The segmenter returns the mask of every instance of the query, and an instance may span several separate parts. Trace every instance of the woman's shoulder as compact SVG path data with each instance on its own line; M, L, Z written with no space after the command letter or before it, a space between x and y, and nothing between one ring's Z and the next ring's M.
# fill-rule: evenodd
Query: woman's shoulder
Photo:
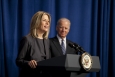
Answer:
M21 41L30 42L28 43L34 42L32 41L36 38L32 37L29 33L28 35L24 36Z
M29 34L24 37L28 39L33 39L33 37Z

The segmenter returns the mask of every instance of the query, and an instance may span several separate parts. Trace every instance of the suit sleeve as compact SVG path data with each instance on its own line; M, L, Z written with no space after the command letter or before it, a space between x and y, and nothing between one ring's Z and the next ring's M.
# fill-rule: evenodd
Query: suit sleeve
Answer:
M29 59L29 55L28 51L30 48L29 42L28 41L26 37L24 37L21 41L19 46L19 50L16 60L16 65L19 67L24 68L29 67L28 63Z

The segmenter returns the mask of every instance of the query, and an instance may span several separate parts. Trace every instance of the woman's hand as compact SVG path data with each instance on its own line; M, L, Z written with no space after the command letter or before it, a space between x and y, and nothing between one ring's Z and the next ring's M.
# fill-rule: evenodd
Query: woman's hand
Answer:
M28 65L32 68L34 69L35 67L36 69L37 63L35 60L32 60L28 62Z

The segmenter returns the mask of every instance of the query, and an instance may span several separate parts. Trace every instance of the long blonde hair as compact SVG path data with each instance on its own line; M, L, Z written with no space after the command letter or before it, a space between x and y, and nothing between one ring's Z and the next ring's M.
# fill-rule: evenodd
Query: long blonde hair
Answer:
M48 16L49 20L49 26L51 22L51 17L49 13L42 11L38 11L38 12L34 14L31 20L30 29L30 33L33 37L37 38L37 34L36 29L39 28L40 28L41 24L40 26L42 17L44 14ZM50 28L49 29L49 30L43 34L43 38L46 39L47 39L49 34Z

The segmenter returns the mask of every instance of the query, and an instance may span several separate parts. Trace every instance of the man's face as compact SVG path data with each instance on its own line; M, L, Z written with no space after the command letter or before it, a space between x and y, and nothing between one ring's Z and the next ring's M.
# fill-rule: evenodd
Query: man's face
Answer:
M62 38L65 38L67 35L70 29L70 23L66 21L61 21L60 23L56 28L57 31L59 36Z

